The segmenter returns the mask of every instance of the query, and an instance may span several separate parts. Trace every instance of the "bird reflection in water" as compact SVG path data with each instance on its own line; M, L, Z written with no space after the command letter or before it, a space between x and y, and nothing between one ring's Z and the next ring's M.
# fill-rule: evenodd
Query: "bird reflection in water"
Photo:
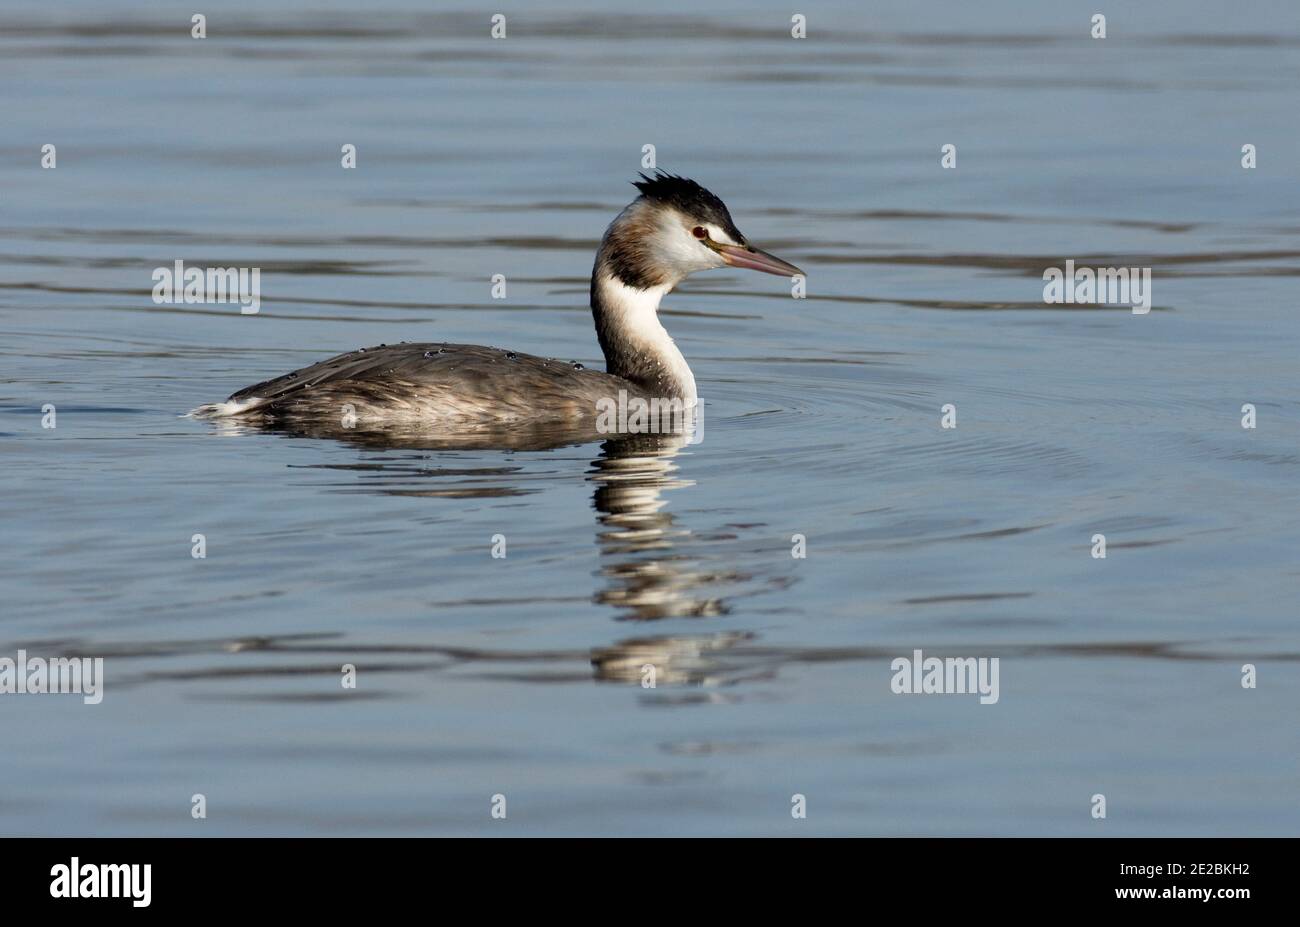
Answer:
M598 484L593 499L599 522L597 538L605 562L599 574L609 580L605 589L596 593L595 601L617 608L624 619L649 620L671 617L705 617L723 614L728 610L720 598L697 594L718 577L697 569L674 546L689 538L691 531L675 524L674 516L665 509L664 491L694 484L678 478L674 460L685 442L680 436L645 435L622 437L607 441L588 478Z
M702 569L700 556L687 548L699 540L667 510L666 492L695 484L679 476L678 457L689 440L681 434L605 436L600 455L591 462L587 477L595 486L592 503L597 513L597 540L602 564L597 575L603 582L593 593L593 601L617 610L617 620L645 622L673 618L708 618L727 614L731 609L719 591L727 586L738 590L753 577L741 571ZM635 637L591 650L590 659L597 680L642 683L646 665L655 667L656 684L715 685L735 679L737 666L724 668L718 658L732 648L753 639L752 633L734 632ZM484 430L441 436L401 429L348 429L322 421L307 426L270 428L220 422L214 431L226 435L272 430L287 437L330 439L368 451L545 450L599 441L603 436L563 429L522 431ZM396 495L453 498L501 496L516 490L495 483L467 488L387 488L381 491ZM350 464L316 464L324 469L357 470L372 477L381 472L404 481L414 469L410 461L387 460ZM493 660L495 655L482 653L476 659Z
M698 560L679 549L692 538L691 530L679 525L666 507L665 491L694 485L692 481L680 479L675 459L687 441L679 435L622 436L606 441L587 478L598 484L593 497L598 523L597 539L603 563L599 574L606 582L593 598L618 610L620 620L648 621L679 617L703 618L726 614L730 609L722 597L711 593L727 582L744 582L748 575L701 570ZM655 684L718 684L726 676L710 656L753 638L746 632L646 637L625 640L592 651L592 664L599 680L644 683L652 666Z

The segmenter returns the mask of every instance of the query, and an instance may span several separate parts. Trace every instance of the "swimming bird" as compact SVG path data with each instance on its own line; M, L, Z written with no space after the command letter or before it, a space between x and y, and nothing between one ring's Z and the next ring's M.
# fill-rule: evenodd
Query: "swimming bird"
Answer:
M661 299L686 277L699 271L730 266L790 277L803 274L797 267L752 246L737 228L723 200L690 179L658 171L632 182L640 194L611 222L600 243L591 276L590 301L597 337L606 361L606 371L492 347L446 343L401 343L351 351L235 392L225 402L199 407L191 415L300 427L352 416L348 427L381 428L391 425L445 428L523 426L596 418L600 400L616 401L623 390L628 399L697 401L696 382L690 367L657 316Z

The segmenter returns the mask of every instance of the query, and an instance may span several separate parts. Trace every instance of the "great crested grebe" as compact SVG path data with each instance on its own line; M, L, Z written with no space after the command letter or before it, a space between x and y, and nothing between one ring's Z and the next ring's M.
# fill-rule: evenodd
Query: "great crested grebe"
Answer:
M485 346L438 343L407 343L358 349L238 391L225 402L200 407L191 414L261 423L307 424L348 414L362 426L556 422L595 418L600 400L611 401L625 391L628 398L676 400L693 403L697 397L693 373L656 315L661 298L691 273L729 265L789 277L803 274L798 268L748 244L719 198L692 180L661 172L633 182L641 194L611 222L599 246L591 278L590 303L607 373L573 364Z

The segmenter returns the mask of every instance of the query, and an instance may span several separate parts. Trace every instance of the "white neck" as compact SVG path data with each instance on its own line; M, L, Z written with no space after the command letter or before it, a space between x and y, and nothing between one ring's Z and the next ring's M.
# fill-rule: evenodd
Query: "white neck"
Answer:
M593 277L591 298L598 336L605 355L608 372L632 381L655 395L691 400L697 397L694 376L684 357L657 317L660 299L673 288L671 284L642 289L630 287L598 265Z

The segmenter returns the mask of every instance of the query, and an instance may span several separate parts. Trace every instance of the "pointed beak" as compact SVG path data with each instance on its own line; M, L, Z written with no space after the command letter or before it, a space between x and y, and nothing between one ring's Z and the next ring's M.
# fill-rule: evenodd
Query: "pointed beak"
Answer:
M736 267L750 269L784 277L804 276L803 270L769 253L747 246L739 246L727 244L715 244L714 248L728 265Z

